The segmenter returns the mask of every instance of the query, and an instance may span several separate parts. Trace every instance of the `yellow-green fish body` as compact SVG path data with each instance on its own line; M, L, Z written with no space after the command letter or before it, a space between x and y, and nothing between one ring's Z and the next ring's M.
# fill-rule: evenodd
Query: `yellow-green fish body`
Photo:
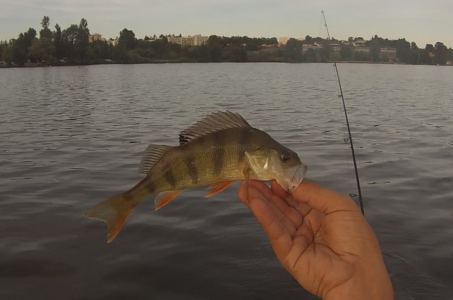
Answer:
M289 191L296 187L302 180L306 172L307 168L300 160L296 153L278 143L266 133L252 127L239 115L227 111L215 113L208 116L182 132L179 137L180 145L175 147L159 145L149 145L144 154L140 166L140 172L146 174L145 178L130 190L97 205L87 212L86 217L98 219L108 222L108 243L115 238L128 216L137 204L154 194L158 194L155 201L157 210L175 198L181 190L202 186L211 185L212 191L206 196L211 196L223 190L235 181L253 179L266 181L276 179L283 188Z

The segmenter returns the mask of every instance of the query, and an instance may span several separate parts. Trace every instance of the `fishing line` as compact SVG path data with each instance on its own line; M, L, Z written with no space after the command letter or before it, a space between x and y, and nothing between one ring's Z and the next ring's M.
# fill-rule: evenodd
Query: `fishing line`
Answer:
M361 190L358 171L355 155L352 136L349 123L345 101L342 88L336 61L335 56L336 55L332 55L334 63L333 65L335 69L337 79L340 91L338 97L342 99L343 108L347 127L348 131L348 138L350 145L351 149L354 168L357 185L358 194L359 202L362 214L365 215L364 210ZM324 11L321 11L322 13L327 33L328 38L329 42L331 39Z

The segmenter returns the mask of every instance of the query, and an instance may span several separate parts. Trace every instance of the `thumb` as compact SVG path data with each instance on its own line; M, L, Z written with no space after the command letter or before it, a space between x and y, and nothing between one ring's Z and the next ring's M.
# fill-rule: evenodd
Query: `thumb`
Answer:
M308 182L304 180L292 193L293 198L298 201L305 203L314 209L322 213L327 214L333 213L339 211L359 211L357 206L350 198L327 189L320 186L311 182Z

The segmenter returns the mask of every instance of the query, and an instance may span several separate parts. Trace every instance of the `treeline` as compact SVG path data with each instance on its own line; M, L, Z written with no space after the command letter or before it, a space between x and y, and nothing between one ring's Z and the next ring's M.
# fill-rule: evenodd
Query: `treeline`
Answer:
M146 36L144 39L137 39L133 31L124 28L119 34L118 43L114 48L113 54L111 58L116 62L125 63L141 63L152 62L158 60L162 60L194 62L220 62L224 61L239 62L248 61L247 52L258 50L264 45L273 45L277 46L278 42L276 38L266 38L234 37L222 37L214 35L210 36L206 44L197 46L187 45L181 45L168 42L168 35L161 35L152 39Z
M423 48L419 48L414 42L410 43L404 39L392 40L381 38L376 35L366 42L362 37L349 38L347 42L333 39L329 40L318 37L306 36L303 41L291 39L282 47L278 45L277 38L253 38L245 36L222 37L214 35L210 36L207 43L199 46L183 45L168 42L169 35L162 34L158 37L151 37L146 36L142 39L136 37L134 32L125 28L120 33L116 41L111 40L100 40L90 41L90 33L86 19L81 19L79 24L73 24L62 30L57 23L51 31L49 17L44 16L39 33L31 27L25 32L19 34L18 38L0 42L0 62L4 62L5 66L23 66L28 63L39 65L59 65L113 63L147 63L167 61L178 62L220 62L227 61L236 62L259 61L308 62L349 61L366 61L385 62L389 61L412 64L438 64L443 65L453 60L453 50L448 48L442 43L428 44ZM385 48L396 48L396 55L389 52ZM353 46L360 43L361 47Z
M107 54L94 44L92 46L89 42L89 34L88 24L85 19L81 19L79 25L73 24L66 29L62 30L58 24L55 25L55 30L51 31L49 28L50 19L46 15L41 22L42 28L39 33L38 39L36 29L30 28L25 33L20 33L17 39L13 39L0 43L0 61L4 61L8 65L14 64L22 67L26 62L37 63L45 63L49 65L58 65L60 60L65 58L70 62L85 64L90 63L95 56L100 57ZM98 46L108 46L106 44Z
M286 43L286 61L295 62L323 62L336 60L339 61L362 61L387 62L395 58L394 62L410 64L435 64L444 65L449 61L453 61L453 49L448 49L442 42L438 42L434 45L429 43L423 48L419 48L415 42L409 42L404 39L391 40L382 38L376 35L371 40L365 41L362 37L354 38L350 37L347 42L343 42L333 39L329 41L318 37L314 38L306 36L303 42L292 38ZM302 51L304 45L313 43L320 45L319 49L312 48ZM384 51L390 49L396 49L394 58L390 53ZM363 40L362 47L355 47L354 44Z
M238 62L247 61L247 51L259 50L262 45L277 45L279 41L275 38L224 37L210 36L207 44L199 46L181 45L173 43L169 43L166 35L161 34L159 38L152 39L146 35L144 39L137 39L133 30L122 29L115 44L112 39L108 41L102 40L89 41L90 33L86 19L81 19L79 24L73 24L63 30L57 23L53 31L49 28L50 22L49 17L45 16L41 23L42 28L39 32L39 37L36 29L30 28L25 32L19 34L18 38L0 42L0 60L7 65L23 66L27 63L47 65L92 64L111 62L118 63L147 63L163 61L214 62L227 61Z

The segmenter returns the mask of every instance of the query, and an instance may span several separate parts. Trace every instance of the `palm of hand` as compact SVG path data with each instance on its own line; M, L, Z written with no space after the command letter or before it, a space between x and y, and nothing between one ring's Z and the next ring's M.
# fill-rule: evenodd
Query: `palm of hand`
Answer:
M272 182L272 191L264 183L250 181L248 199L245 194L245 190L241 188L239 192L240 199L251 209L269 237L275 253L282 264L305 289L311 293L323 298L333 290L340 290L347 287L349 282L356 276L356 265L363 250L369 248L366 244L374 242L363 238L362 231L369 228L358 229L361 224L363 216L352 201L350 206L345 210L321 213L306 204L296 200L290 195L283 191L277 183Z

